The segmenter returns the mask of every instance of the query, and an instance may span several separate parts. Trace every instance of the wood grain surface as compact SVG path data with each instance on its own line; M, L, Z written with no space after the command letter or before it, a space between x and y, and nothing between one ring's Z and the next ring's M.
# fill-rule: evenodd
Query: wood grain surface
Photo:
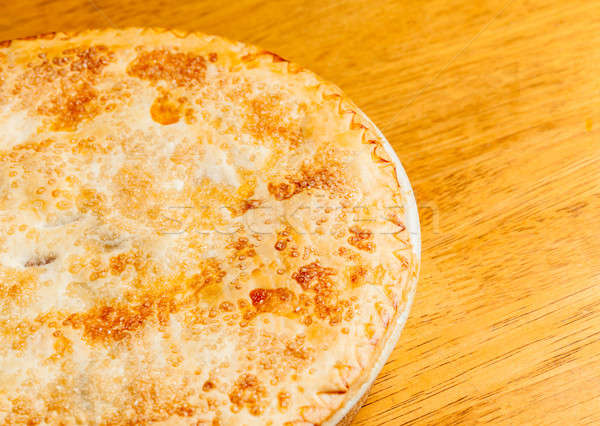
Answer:
M307 67L341 86L384 132L397 151L413 183L421 212L423 241L422 271L414 306L401 340L355 421L357 425L453 423L599 424L600 412L600 1L537 1L476 0L381 1L263 1L73 0L1 0L0 39L4 39L50 31L112 26L165 26L213 33L259 45Z

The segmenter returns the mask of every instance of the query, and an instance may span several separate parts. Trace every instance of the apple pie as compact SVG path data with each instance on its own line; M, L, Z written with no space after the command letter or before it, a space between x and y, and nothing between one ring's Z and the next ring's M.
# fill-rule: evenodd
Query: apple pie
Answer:
M413 207L409 188L398 180L398 164L377 129L337 87L268 51L214 36L152 29L127 29L48 34L0 43L0 422L7 424L108 424L313 425L344 421L349 402L357 402L410 303L418 268L418 256L406 216Z

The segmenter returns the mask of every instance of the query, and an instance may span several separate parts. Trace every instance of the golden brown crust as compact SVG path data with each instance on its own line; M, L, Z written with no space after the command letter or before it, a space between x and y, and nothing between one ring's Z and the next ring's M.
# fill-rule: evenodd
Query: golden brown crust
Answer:
M7 423L124 423L318 424L328 419L360 384L376 360L394 320L406 307L407 282L414 266L404 216L403 199L394 168L371 124L335 86L269 52L212 36L155 30L128 29L47 35L1 43L0 68L0 331L4 342L0 349L0 421Z

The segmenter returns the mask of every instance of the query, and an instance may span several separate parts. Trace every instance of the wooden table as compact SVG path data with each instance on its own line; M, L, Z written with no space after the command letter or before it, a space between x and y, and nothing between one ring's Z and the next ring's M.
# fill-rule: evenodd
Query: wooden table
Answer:
M0 40L47 31L130 25L165 26L214 33L260 45L301 64L340 85L389 137L411 177L422 215L423 264L416 302L402 337L355 423L361 425L420 423L473 423L479 421L507 423L600 423L600 1L510 1L432 0L428 1L310 0L267 2L256 1L86 0L2 0Z

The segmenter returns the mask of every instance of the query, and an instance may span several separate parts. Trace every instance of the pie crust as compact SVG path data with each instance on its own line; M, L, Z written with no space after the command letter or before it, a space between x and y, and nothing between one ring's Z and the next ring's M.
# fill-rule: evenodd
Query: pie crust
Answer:
M409 309L419 269L418 219L409 183L392 149L374 125L337 87L301 67L256 47L198 33L135 28L50 34L0 43L0 422L7 424L125 424L298 425L348 424L397 339Z

